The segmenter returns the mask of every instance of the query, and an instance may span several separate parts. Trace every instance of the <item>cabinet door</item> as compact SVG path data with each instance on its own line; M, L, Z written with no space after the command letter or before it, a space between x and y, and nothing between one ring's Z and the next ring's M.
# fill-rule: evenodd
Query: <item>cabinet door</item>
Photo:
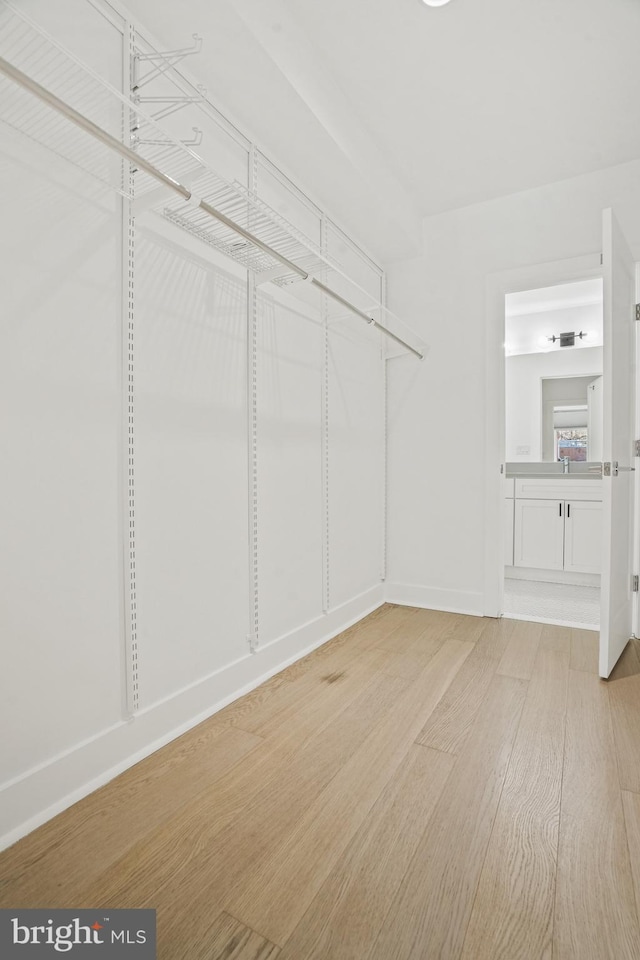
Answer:
M529 499L515 499L514 566L519 566L546 569L563 569L564 509L564 503L560 501Z
M514 499L510 498L504 499L505 522L504 563L507 567L513 565L514 559Z
M566 571L589 573L600 573L601 567L602 519L602 503L589 501L571 501L566 503L564 567Z

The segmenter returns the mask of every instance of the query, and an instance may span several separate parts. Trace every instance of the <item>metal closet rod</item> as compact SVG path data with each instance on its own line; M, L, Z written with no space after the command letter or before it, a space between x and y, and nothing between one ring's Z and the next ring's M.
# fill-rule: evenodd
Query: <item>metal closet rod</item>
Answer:
M185 186L172 178L66 103L12 64L0 57L0 71L15 82L29 91L65 117L161 183L198 207L299 276L379 330L393 340L404 347L420 359L425 358L422 353L386 327L285 257L202 199L196 196Z

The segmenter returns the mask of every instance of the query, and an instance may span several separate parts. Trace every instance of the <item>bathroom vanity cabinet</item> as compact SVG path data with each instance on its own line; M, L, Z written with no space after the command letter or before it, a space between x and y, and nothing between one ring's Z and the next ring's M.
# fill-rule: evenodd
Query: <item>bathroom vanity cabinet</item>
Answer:
M518 478L506 492L513 490L513 499L506 498L507 527L506 564L521 567L577 573L600 574L601 563L602 481L589 479L528 479ZM512 500L513 534L512 548L509 533Z

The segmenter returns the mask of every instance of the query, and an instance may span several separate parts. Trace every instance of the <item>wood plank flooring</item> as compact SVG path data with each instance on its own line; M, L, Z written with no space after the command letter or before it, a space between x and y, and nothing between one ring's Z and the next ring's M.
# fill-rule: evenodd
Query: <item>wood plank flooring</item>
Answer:
M387 605L0 854L0 907L155 907L158 912L158 958L167 960L640 960L640 654L632 640L607 684L597 677L597 636L591 632L508 620L493 620Z

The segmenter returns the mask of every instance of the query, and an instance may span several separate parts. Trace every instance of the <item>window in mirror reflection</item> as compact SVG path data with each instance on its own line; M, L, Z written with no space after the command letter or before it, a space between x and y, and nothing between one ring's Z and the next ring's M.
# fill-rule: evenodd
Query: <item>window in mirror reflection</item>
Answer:
M555 438L556 460L562 460L566 457L571 461L587 461L587 453L588 437L586 428L581 427L574 429L566 429L568 428L555 429Z

